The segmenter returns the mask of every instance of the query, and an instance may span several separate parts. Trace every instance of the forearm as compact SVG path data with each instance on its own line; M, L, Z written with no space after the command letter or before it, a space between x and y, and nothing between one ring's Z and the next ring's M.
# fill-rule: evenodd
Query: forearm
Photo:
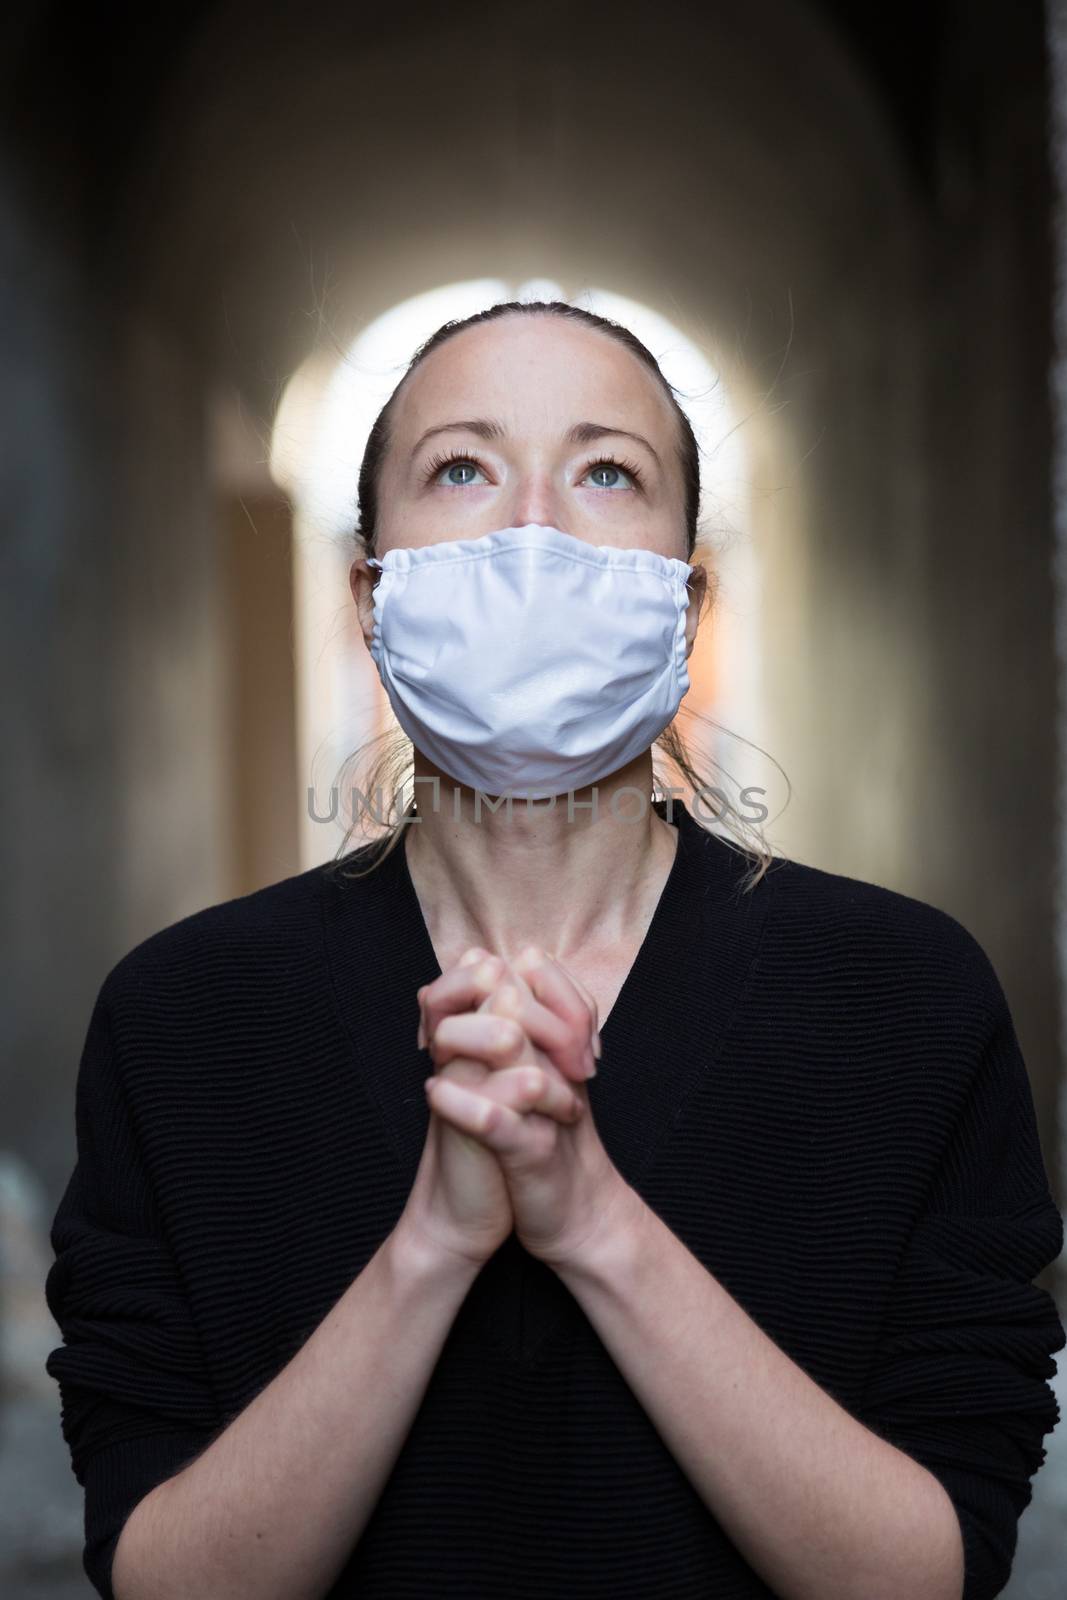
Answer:
M621 1223L581 1260L558 1270L682 1469L744 1557L783 1600L959 1600L963 1584L962 1541L954 1506L931 1473L852 1417L773 1342L636 1193L621 1209Z
M392 1233L290 1361L197 1458L138 1502L123 1528L113 1563L115 1600L183 1600L191 1594L210 1594L214 1600L314 1600L328 1591L367 1522L411 1426L451 1324L477 1273L477 1266L434 1260L399 1228Z

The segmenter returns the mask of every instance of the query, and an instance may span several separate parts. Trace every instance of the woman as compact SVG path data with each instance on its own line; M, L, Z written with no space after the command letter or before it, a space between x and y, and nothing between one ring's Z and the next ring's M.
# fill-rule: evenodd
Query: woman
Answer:
M372 432L360 478L361 552L350 577L363 632L412 749L418 800L390 841L177 922L128 953L106 977L90 1022L78 1083L78 1162L54 1223L49 1303L65 1337L47 1362L62 1391L64 1431L86 1499L86 1570L102 1596L642 1597L990 1600L1008 1579L1020 1517L1058 1412L1048 1381L1067 1337L1051 1298L1031 1281L1063 1244L1011 1015L989 958L952 916L899 893L783 859L758 861L653 789L651 743L670 738L707 579L693 556L700 474L693 436L653 358L624 328L563 304L506 305L444 328L422 347Z

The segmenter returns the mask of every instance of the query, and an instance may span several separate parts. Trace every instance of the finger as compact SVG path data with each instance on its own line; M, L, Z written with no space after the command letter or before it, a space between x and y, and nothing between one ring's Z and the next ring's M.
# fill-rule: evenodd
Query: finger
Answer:
M524 1032L515 1020L482 1012L468 1012L444 1016L438 1026L428 1047L436 1067L442 1066L456 1056L479 1059L495 1070L515 1063L528 1048Z
M480 1014L490 1013L515 1019L523 1029L530 1042L545 1053L565 1078L574 1081L584 1081L592 1064L588 1035L588 1023L584 1020L577 1029L537 999L529 985L520 977L517 983L506 979L491 992L480 1008Z
M489 1072L483 1064L457 1055L433 1075L471 1088L517 1112L538 1112L560 1123L573 1124L585 1113L586 1101L552 1070L526 1063Z
M420 1010L419 1048L426 1048L443 1016L473 1009L483 1000L504 974L505 964L500 958L483 953L468 960L469 952L457 964L417 991Z
M461 1131L467 1133L498 1154L512 1153L522 1149L529 1130L526 1115L447 1078L434 1076L426 1080L425 1089L431 1111L441 1116Z
M550 1065L544 1067L527 1062L493 1071L473 1058L455 1055L436 1071L435 1076L475 1090L517 1112L537 1112L565 1125L577 1122L585 1112L586 1102L582 1095L563 1080Z
M446 1063L436 1069L436 1075L446 1075L449 1079L467 1087L478 1088L489 1085L496 1077L494 1070L483 1061L461 1056L455 1056Z
M592 1020L592 1042L595 1055L599 1058L602 1052L599 1028L599 1007L593 995L579 979L559 962L558 958L552 951L545 951L546 956L557 968L567 976L585 1002Z
M519 956L513 965L525 980L538 1000L566 1021L587 1040L596 1035L598 1045L596 1006L592 999L584 996L568 972L538 946L528 946Z
M526 1112L534 1111L550 1117L559 1122L571 1124L578 1121L585 1111L585 1101L554 1071L525 1063L502 1069L487 1080L485 1091L515 1110Z

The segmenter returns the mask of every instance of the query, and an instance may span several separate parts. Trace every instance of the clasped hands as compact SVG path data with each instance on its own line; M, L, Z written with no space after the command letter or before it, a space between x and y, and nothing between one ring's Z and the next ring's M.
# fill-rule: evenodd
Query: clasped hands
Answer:
M514 1231L527 1251L557 1268L577 1263L606 1237L608 1226L624 1226L636 1196L612 1163L595 1128L585 1084L600 1053L596 1005L586 989L550 953L532 945L511 963L479 947L469 948L455 965L418 991L420 1014L418 1045L430 1053L436 1072L425 1084L431 1112L495 1157L510 1201Z

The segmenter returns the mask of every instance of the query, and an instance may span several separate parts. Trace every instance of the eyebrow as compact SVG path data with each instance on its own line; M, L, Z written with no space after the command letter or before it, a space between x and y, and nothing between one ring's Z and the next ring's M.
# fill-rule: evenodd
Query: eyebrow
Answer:
M659 455L649 441L641 435L625 429L584 421L575 424L565 435L566 442L578 444L590 443L605 436L625 437L634 440L648 450L657 464L661 465ZM487 440L499 439L506 436L506 430L500 423L490 419L471 419L437 425L425 431L418 440L412 452L413 458L428 440L437 434L449 432L470 432Z

